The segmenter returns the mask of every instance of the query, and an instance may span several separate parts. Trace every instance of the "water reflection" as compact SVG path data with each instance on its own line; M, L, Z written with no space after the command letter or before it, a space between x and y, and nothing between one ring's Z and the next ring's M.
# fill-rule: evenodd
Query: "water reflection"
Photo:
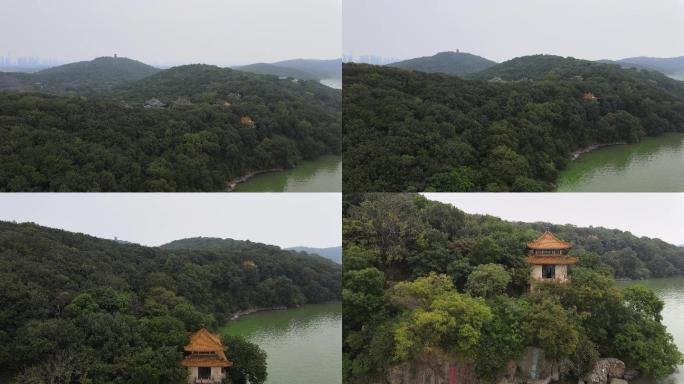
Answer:
M250 315L228 323L220 332L229 334L240 335L257 344L267 352L268 376L267 383L337 384L341 383L342 317L342 307L340 302L315 305L308 305L296 309L262 312Z
M258 175L251 179L238 185L235 190L237 192L340 192L342 187L342 164L340 156L325 156L313 161L305 161L300 165L293 169L283 171L266 173Z
M558 191L611 191L615 192L684 191L684 133L672 133L653 138L647 138L638 144L618 145L602 148L581 156L576 161L572 162L566 170L561 173L558 184Z

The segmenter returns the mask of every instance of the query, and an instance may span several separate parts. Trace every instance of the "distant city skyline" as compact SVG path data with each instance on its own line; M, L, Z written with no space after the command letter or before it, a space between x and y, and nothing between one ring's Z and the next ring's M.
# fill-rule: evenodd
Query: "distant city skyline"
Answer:
M590 0L482 0L478 1L458 0L344 0L343 5L343 54L347 57L365 57L394 58L400 60L433 55L439 52L459 50L500 62L523 56L537 54L550 54L590 60L609 59L613 60L636 56L669 57L684 56L684 40L678 37L684 36L684 0L663 0L656 2L645 2L637 0L605 0L598 2Z
M5 55L0 55L0 67L24 67L28 68L45 67L49 67L64 64L63 62L49 58L45 58L37 56L24 56L14 57L10 52Z
M343 62L351 62L371 64L380 65L384 65L392 63L401 60L396 58L390 58L373 55L359 55L357 56L352 53L349 53L342 56Z
M342 53L341 0L293 0L286 2L278 0L196 0L192 2L181 0L120 0L116 1L90 0L4 0L0 20L0 55L11 51L12 57L39 57L62 63L91 60L98 57L116 54L156 66L168 66L197 63L227 66L301 58L308 59L339 59Z

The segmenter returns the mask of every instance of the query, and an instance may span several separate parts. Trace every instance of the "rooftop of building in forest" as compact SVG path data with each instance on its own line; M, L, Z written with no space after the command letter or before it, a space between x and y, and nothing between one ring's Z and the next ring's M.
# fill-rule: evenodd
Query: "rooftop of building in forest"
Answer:
M529 251L529 256L525 258L525 261L530 264L537 265L573 265L579 262L577 258L568 256L567 253L572 246L571 242L566 242L559 239L554 234L547 230L536 240L527 244Z
M207 329L203 328L191 336L190 343L183 348L188 353L185 358L181 363L183 366L190 367L228 367L233 365L233 362L227 359L225 355L225 349L218 335L210 333Z
M557 238L554 234L547 230L538 238L534 241L527 244L528 249L543 250L553 250L570 249L572 246L570 242L564 242Z

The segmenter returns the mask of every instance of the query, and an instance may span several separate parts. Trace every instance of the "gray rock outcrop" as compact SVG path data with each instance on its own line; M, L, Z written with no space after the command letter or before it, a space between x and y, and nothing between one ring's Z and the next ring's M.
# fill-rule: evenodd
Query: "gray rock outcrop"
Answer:
M624 379L615 378L611 378L609 382L609 384L628 384L628 381Z
M468 364L443 352L436 351L426 355L421 360L397 365L389 369L386 376L386 383L391 384L449 384L452 377L460 384L478 384L479 380L473 368Z
M579 384L627 384L627 380L623 380L626 368L625 363L618 359L614 358L604 358L598 360L591 371L586 374L583 378L579 380ZM613 379L622 380L614 383Z

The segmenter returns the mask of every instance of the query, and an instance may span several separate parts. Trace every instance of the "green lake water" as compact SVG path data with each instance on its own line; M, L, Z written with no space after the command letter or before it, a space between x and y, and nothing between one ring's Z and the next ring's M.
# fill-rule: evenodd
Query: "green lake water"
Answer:
M570 163L567 169L560 174L557 191L564 192L679 192L684 191L684 133L669 133L654 137L645 138L638 144L616 145L601 148L582 155L576 160Z
M621 281L616 284L622 289L631 285L640 284L652 289L660 299L664 301L665 305L662 314L663 319L662 322L667 328L668 332L672 335L676 344L681 352L684 352L684 277L677 277L673 278L667 278L651 279L636 281ZM680 366L678 372L663 380L658 383L675 383L679 384L684 383L684 366ZM654 380L640 379L629 383L640 384L656 384Z
M239 192L340 192L342 189L342 160L340 156L324 156L320 158L312 161L306 161L292 169L281 171L260 174L250 179L243 183L238 184L234 191Z
M294 309L261 312L245 316L230 322L219 332L223 334L239 335L258 345L267 352L268 375L267 384L340 384L342 380L342 302L321 304L309 305Z

